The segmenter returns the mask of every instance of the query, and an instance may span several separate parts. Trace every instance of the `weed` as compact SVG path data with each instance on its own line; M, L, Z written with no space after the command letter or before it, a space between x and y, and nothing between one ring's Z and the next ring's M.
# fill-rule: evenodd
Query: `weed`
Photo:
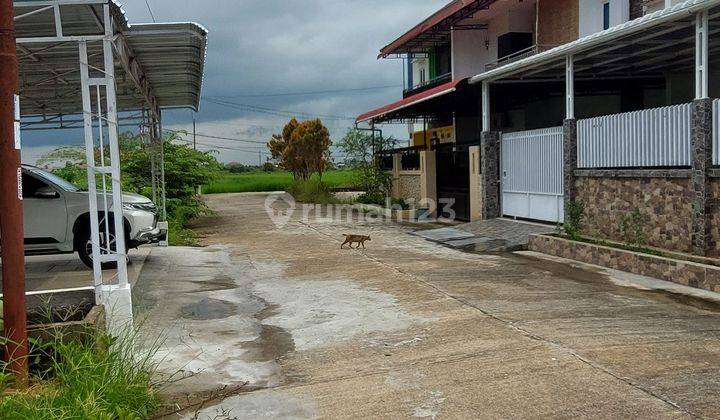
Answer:
M26 390L8 394L0 398L0 419L72 419L81 418L104 419L136 419L149 418L159 406L159 398L151 381L156 366L153 360L157 345L148 350L138 350L136 333L132 332L119 338L113 338L100 331L90 331L80 340L67 337L57 329L49 340L32 342L32 357L47 359L48 369L40 371L33 379L34 386ZM8 385L6 365L0 363L0 378L5 378L0 383L5 389Z
M644 215L637 209L629 214L622 216L620 220L620 229L624 242L625 242L636 247L643 248L646 244L646 239L645 230L648 219L648 217Z
M584 213L585 208L583 203L578 201L571 201L565 204L565 219L563 227L565 234L574 240L578 240L582 236Z

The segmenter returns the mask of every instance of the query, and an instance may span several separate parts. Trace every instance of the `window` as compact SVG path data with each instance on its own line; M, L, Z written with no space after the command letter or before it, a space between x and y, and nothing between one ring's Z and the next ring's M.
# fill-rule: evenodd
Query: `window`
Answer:
M605 2L603 5L603 30L606 30L610 28L610 2Z
M49 186L45 182L41 181L34 177L23 173L22 176L23 198L33 198L38 190Z

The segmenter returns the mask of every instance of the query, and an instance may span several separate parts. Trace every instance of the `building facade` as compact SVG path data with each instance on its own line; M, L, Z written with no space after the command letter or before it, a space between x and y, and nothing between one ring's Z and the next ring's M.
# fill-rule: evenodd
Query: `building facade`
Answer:
M415 175L425 180L414 194L427 201L454 200L458 217L469 220L507 216L555 223L563 222L567 203L583 203L586 234L608 240L624 240L623 220L639 213L648 246L703 255L720 255L720 232L715 221L720 220L720 142L718 134L718 100L720 93L720 72L715 64L720 50L720 0L614 0L454 1L381 50L380 57L403 56L407 59L407 86L402 99L359 116L358 121L374 125L389 121L407 121L411 129L410 146L403 154L420 154L420 170L404 171L401 164L393 173L398 177ZM438 57L446 57L449 49L450 63L437 64ZM439 71L414 71L434 64ZM443 216L442 206L435 206L437 216ZM444 129L444 139L432 130Z

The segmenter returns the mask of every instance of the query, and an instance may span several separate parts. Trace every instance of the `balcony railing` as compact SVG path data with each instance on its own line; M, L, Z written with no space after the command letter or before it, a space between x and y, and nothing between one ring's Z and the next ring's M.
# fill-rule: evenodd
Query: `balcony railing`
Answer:
M447 73L436 77L432 79L404 90L403 93L403 97L406 98L434 87L450 81L452 80L452 73Z
M393 157L396 153L400 155L400 170L420 170L420 152L428 149L424 146L415 146L413 147L407 147L381 151L376 153L378 162L382 170L388 171L393 169Z
M510 63L521 60L528 57L544 52L556 47L558 45L534 45L530 47L522 50L521 50L509 55L503 57L494 62L486 64L485 70L488 71L498 68Z

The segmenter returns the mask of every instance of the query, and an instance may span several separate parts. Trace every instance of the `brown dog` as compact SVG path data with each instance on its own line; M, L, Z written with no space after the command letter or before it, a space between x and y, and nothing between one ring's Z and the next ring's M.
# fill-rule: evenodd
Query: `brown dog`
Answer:
M360 248L361 244L364 249L365 247L364 243L371 240L370 236L358 235L352 235L344 234L345 240L341 245L341 250L347 243L351 249L353 243L357 243L356 248Z

